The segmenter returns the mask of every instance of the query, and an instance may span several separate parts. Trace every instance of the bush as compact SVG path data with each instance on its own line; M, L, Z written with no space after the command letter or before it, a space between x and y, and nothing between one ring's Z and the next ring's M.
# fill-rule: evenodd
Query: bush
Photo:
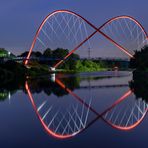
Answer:
M90 60L84 60L82 61L78 60L76 64L76 66L75 70L78 71L85 71L83 72L92 71L97 71L105 69L99 64Z

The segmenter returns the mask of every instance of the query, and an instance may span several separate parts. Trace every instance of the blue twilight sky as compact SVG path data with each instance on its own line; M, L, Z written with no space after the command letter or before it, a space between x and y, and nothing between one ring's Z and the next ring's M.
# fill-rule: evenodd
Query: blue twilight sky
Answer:
M148 33L148 20L147 22L148 15L147 10L148 12L148 0L0 0L0 47L4 47L15 53L19 53L21 51L28 50L30 46L36 31L44 17L50 12L57 9L68 9L76 12L80 14L86 18L91 22L97 26L98 26L105 22L109 18L120 15L130 15L134 17L140 21L145 28Z

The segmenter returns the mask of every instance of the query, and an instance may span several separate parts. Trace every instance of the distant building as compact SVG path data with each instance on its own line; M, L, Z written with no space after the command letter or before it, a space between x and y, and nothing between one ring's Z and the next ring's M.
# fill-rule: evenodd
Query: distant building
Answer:
M15 58L15 54L14 56L11 52L5 50L4 48L0 48L0 63L3 63L8 61L9 60L13 60L11 59Z
M3 48L0 48L0 58L7 57L8 56L8 52Z

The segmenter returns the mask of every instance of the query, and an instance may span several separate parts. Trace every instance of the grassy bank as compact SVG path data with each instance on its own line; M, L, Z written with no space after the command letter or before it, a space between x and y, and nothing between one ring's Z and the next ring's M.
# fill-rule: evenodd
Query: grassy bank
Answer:
M48 66L45 64L40 64L37 62L30 62L28 66L24 66L23 64L12 61L8 61L4 63L2 63L0 65L0 80L4 80L8 81L12 79L19 78L23 79L27 77L27 76L32 77L36 77L38 76L50 74L52 72L49 70L49 66ZM75 61L75 65L71 66L74 67L70 69L67 67L55 70L57 71L55 72L75 72L73 73L80 72L87 72L100 71L107 70L103 64L99 63L99 64L94 62L90 60L86 60L80 61L79 59L76 63Z

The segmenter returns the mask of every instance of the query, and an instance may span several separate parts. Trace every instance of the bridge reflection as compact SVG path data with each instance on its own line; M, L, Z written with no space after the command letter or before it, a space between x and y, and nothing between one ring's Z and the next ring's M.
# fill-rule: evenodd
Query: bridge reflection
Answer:
M141 123L146 115L148 110L148 105L144 100L140 99L136 99L133 93L134 91L130 89L124 93L118 98L109 106L104 109L104 111L100 112L95 108L93 103L95 98L93 98L90 89L90 96L85 97L81 97L73 90L72 90L65 85L62 80L56 77L55 80L55 84L68 93L69 95L68 97L64 96L63 98L57 99L51 96L47 99L36 99L34 95L31 92L29 83L26 81L25 87L31 102L36 113L42 125L47 133L57 138L63 139L73 137L80 133L84 131L92 125L99 119L101 119L110 126L116 129L125 131L133 129ZM90 87L91 90L91 86Z

